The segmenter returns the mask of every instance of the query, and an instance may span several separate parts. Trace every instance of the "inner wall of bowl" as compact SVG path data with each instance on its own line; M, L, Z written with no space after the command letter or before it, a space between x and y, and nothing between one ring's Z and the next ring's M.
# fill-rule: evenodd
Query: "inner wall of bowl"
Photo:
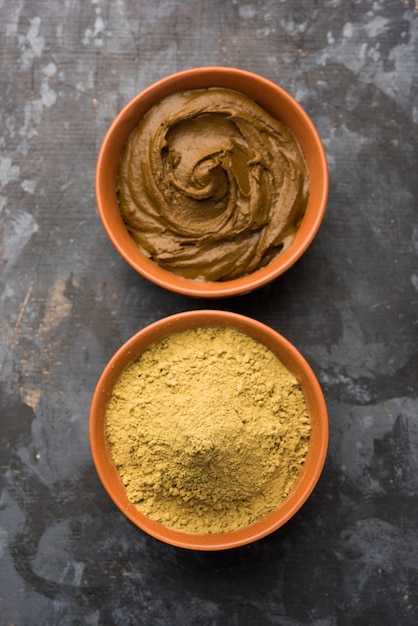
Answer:
M237 293L260 286L291 266L311 242L322 220L323 212L318 211L318 205L325 209L327 189L327 169L325 155L319 135L309 117L287 92L268 80L244 71L225 68L198 68L170 76L149 87L139 94L123 109L110 128L104 141L98 162L96 188L99 203L107 206L107 210L100 210L102 220L109 237L120 254L138 271L150 280L159 282L162 286L187 292L191 295L222 295L235 286ZM177 276L160 267L140 251L124 225L120 212L115 191L115 182L120 159L128 137L143 115L156 103L168 95L179 91L219 86L238 90L250 96L275 117L287 125L298 139L307 162L311 181L310 196L306 211L293 245L273 263L247 276L223 283L200 283Z

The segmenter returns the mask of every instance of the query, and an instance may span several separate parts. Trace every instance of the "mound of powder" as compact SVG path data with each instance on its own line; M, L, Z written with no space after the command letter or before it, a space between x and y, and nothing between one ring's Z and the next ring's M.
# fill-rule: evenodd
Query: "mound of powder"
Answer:
M310 434L310 422L303 393L297 380L267 347L233 328L203 327L174 334L154 344L124 371L114 388L107 410L106 429L114 462L125 486L129 500L145 515L170 527L194 533L223 532L246 526L271 512L288 494L301 469L306 456Z

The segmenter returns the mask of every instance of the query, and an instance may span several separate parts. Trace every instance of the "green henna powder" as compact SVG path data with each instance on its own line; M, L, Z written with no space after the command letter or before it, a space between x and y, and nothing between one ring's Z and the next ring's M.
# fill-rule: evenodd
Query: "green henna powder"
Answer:
M126 489L129 500L145 515L172 528L193 533L215 533L234 530L249 525L275 509L291 490L306 457L311 428L304 396L298 381L268 348L235 329L219 327L204 327L174 334L154 344L124 371L115 386L107 409L106 428L113 459Z

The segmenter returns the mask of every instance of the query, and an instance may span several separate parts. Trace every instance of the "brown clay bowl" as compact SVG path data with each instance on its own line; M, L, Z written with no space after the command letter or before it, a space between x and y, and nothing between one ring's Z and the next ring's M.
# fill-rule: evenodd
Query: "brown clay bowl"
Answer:
M261 76L239 69L223 67L203 67L183 71L160 80L147 88L132 99L119 113L107 131L99 153L96 174L96 196L99 214L106 232L118 252L138 273L160 286L169 290L191 296L212 298L232 296L248 292L269 283L291 267L307 249L316 235L324 216L328 194L329 181L326 156L321 139L311 119L299 104L282 88ZM310 196L305 214L293 243L284 253L271 263L249 275L223 282L203 282L180 277L160 267L141 252L128 232L120 215L116 192L116 179L119 162L129 135L149 109L163 98L175 92L211 87L222 87L237 90L256 100L262 107L288 127L296 137L304 154L310 176Z
M230 312L215 310L198 310L176 314L153 323L140 331L123 345L109 361L98 382L92 400L89 427L90 445L95 466L103 486L120 511L135 525L153 537L172 545L188 549L210 551L227 549L245 545L265 537L289 521L303 505L315 487L322 471L328 446L328 421L326 405L319 383L307 361L291 343L273 329L251 318ZM311 434L307 457L290 493L275 510L263 518L244 528L224 533L195 534L175 530L148 518L138 511L128 499L126 492L112 458L105 430L105 419L106 409L116 381L129 363L140 356L150 345L172 333L203 326L230 326L250 336L269 348L298 379L305 397L311 422Z

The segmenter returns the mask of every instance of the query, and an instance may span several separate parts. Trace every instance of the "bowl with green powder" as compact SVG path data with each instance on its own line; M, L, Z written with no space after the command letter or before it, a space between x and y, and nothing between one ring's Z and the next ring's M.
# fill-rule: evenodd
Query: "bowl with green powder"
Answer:
M181 313L159 320L141 330L120 348L105 367L96 387L91 404L89 430L92 455L96 469L104 487L118 508L138 527L155 538L173 545L194 550L221 550L245 545L268 535L290 520L306 501L317 483L325 461L328 442L328 421L325 400L315 374L301 353L278 332L254 319L230 312L217 310L200 310Z

